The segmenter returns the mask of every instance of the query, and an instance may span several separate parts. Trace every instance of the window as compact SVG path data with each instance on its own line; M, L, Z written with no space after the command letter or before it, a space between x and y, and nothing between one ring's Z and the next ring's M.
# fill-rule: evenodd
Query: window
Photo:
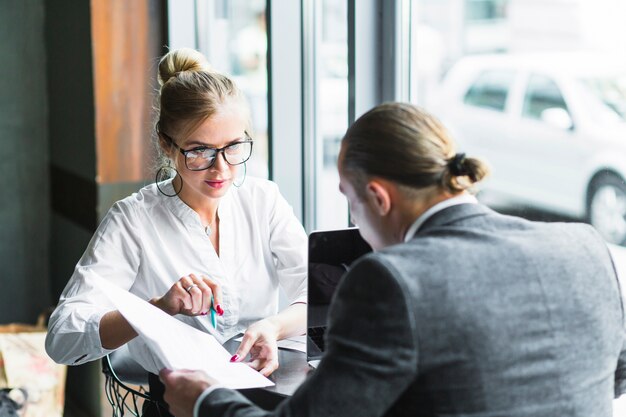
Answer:
M506 12L507 0L466 0L466 15L468 21L485 21L503 19L506 17Z
M523 116L528 118L541 120L543 111L547 109L556 108L562 109L567 111L567 107L560 90L553 80L545 76L533 75L529 80L523 108Z
M197 0L177 1L169 0L170 48L190 47L201 51L215 70L229 74L245 94L251 110L251 135L254 141L253 155L247 163L248 174L268 179L268 124L267 37L265 13L266 9L266 1L231 0L227 1L208 0L204 1Z
M411 101L428 109L442 120L468 154L485 158L493 168L491 179L478 186L485 191L484 200L500 211L517 213L532 218L589 221L608 242L626 246L626 152L621 145L625 141L620 127L626 117L626 60L619 39L626 39L626 28L621 18L626 10L626 3L609 0L544 0L540 1L486 0L413 0L415 13L411 16L412 43L409 54L411 69ZM526 87L517 82L522 71L532 74ZM477 107L494 111L476 112ZM527 123L539 119L546 123ZM504 118L501 112L510 110Z
M315 41L304 46L310 48L313 62L305 64L305 82L315 87L304 90L310 92L310 97L305 93L305 106L311 109L305 124L309 126L305 139L309 144L304 156L310 167L309 191L305 197L309 202L306 206L310 212L305 216L308 229L334 229L348 227L348 210L346 198L338 191L339 179L337 169L337 160L341 140L348 126L348 97L347 12L347 1L325 0L306 2L309 7L303 11L310 14L311 25L307 28L312 32L304 34Z
M616 116L623 121L626 121L626 75L620 74L610 77L605 77L589 78L581 80L583 84L593 95L595 99L599 99L606 109L610 111L612 116Z
M507 71L485 71L476 80L469 89L464 98L464 103L475 106L487 108L499 111L504 111L509 91L514 78L514 73Z

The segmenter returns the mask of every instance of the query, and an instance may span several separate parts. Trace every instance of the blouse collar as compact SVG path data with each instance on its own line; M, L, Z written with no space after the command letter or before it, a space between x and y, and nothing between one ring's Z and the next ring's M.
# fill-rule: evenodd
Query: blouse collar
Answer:
M197 225L198 227L202 227L202 224L199 215L181 199L178 195L171 197L159 193L159 197L163 200L165 205L170 209L175 216L187 224ZM232 186L228 191L220 200L218 208L218 215L221 222L228 219L230 215L231 196L234 191ZM160 182L159 187L167 194L172 196L175 192L172 179Z

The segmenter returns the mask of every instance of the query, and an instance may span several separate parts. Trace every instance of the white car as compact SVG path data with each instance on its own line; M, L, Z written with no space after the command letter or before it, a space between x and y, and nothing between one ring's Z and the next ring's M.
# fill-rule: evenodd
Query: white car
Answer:
M605 56L581 54L554 54L508 55L503 54L464 57L450 70L443 82L438 102L432 109L450 129L459 144L459 150L485 159L492 166L492 177L483 185L484 195L497 202L531 207L589 221L610 243L626 244L626 88L626 65Z

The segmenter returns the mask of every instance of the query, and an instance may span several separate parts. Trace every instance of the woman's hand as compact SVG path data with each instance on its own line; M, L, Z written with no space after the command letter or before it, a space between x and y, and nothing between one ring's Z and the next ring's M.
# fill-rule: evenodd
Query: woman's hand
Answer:
M210 312L212 296L214 308L218 315L223 315L223 310L221 306L221 289L219 285L205 276L198 277L193 274L181 278L161 297L153 298L150 302L162 310L171 315L182 314L189 316L205 315Z
M243 339L235 355L231 358L231 362L242 361L250 353L250 360L247 364L260 372L263 376L268 376L278 368L278 354L277 339L279 330L277 325L268 319L264 319L257 322L248 327L244 334Z

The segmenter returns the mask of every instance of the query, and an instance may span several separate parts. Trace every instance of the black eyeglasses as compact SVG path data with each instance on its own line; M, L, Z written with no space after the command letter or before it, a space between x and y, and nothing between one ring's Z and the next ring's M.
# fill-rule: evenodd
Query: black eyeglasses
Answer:
M175 147L185 156L185 164L188 169L194 171L206 170L214 165L218 155L221 152L226 162L230 165L239 165L245 163L251 156L253 141L245 131L245 137L222 148L211 148L202 146L187 150L180 148L172 138L163 132L159 132Z

